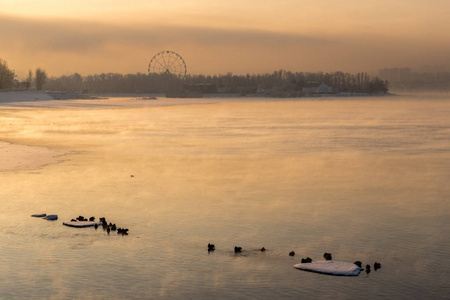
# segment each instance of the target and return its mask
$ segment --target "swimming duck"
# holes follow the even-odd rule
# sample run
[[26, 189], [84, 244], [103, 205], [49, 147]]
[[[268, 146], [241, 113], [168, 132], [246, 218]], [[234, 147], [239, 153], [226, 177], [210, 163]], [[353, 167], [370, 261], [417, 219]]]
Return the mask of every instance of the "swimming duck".
[[312, 261], [313, 260], [309, 257], [305, 258], [307, 259], [303, 258], [301, 259], [301, 263], [311, 263]]
[[293, 251], [292, 250], [289, 254], [289, 256], [295, 256], [295, 252]]
[[323, 258], [324, 256], [325, 260], [332, 260], [332, 254], [330, 253], [324, 253]]
[[381, 268], [381, 264], [377, 262], [375, 262], [374, 265], [374, 269], [375, 271]]
[[122, 228], [118, 228], [117, 230], [117, 234], [128, 235], [128, 231], [129, 229]]
[[265, 252], [266, 251], [265, 247], [263, 247], [259, 250], [262, 252]]
[[235, 246], [234, 251], [235, 253], [242, 252], [242, 247], [239, 247]]
[[354, 264], [358, 266], [360, 268], [362, 268], [362, 262], [360, 261], [355, 261]]
[[215, 245], [213, 244], [208, 243], [208, 251], [214, 251], [215, 249]]

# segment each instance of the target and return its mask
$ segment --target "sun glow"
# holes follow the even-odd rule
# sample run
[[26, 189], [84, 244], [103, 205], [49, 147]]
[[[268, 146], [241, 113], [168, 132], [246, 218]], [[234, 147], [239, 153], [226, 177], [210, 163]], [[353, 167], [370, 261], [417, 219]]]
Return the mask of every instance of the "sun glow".
[[280, 1], [210, 1], [202, 0], [180, 1], [140, 1], [126, 2], [113, 0], [86, 1], [21, 1], [1, 1], [0, 25], [3, 29], [0, 33], [0, 58], [7, 60], [19, 74], [41, 65], [53, 75], [76, 72], [83, 73], [119, 72], [126, 73], [145, 72], [145, 66], [154, 54], [164, 49], [170, 49], [180, 53], [188, 60], [189, 72], [214, 74], [227, 72], [240, 73], [270, 72], [280, 68], [296, 71], [365, 71], [374, 72], [383, 67], [407, 66], [418, 68], [425, 66], [450, 68], [447, 54], [450, 50], [450, 41], [442, 37], [443, 28], [450, 28], [450, 3], [446, 1], [435, 1], [424, 4], [403, 0], [374, 2], [349, 0], [337, 2], [329, 0], [320, 2], [284, 0]]

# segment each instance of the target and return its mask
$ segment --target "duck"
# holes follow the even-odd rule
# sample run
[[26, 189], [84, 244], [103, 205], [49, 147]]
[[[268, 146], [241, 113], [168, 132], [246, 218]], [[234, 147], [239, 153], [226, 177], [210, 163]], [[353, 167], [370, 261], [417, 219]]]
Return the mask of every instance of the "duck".
[[111, 227], [112, 232], [113, 231], [116, 231], [117, 227], [116, 229], [116, 224], [114, 223]]
[[215, 249], [215, 245], [213, 244], [208, 243], [208, 251], [214, 251]]
[[265, 247], [263, 247], [259, 250], [262, 252], [265, 252], [266, 251]]
[[108, 226], [107, 231], [106, 229], [108, 236], [110, 233], [110, 228]]
[[109, 226], [108, 225], [105, 218], [103, 217], [99, 219], [102, 224], [103, 227]]
[[324, 253], [323, 258], [324, 256], [325, 260], [332, 260], [332, 254], [330, 253]]
[[128, 231], [129, 229], [122, 228], [118, 228], [117, 230], [117, 234], [128, 235]]
[[367, 263], [365, 271], [367, 275], [368, 274], [371, 272], [371, 266], [368, 264]]
[[305, 258], [307, 259], [303, 258], [301, 259], [301, 263], [311, 263], [312, 261], [313, 260], [309, 257]]
[[93, 222], [94, 220], [95, 222], [95, 217], [93, 216], [89, 218], [89, 221]]
[[360, 268], [362, 268], [362, 262], [360, 261], [355, 261], [354, 264], [358, 266]]
[[242, 252], [242, 247], [239, 247], [235, 246], [234, 251], [236, 253]]
[[293, 251], [292, 250], [289, 254], [289, 256], [295, 256], [295, 252]]
[[381, 264], [377, 262], [375, 262], [374, 265], [374, 269], [375, 271], [381, 268]]

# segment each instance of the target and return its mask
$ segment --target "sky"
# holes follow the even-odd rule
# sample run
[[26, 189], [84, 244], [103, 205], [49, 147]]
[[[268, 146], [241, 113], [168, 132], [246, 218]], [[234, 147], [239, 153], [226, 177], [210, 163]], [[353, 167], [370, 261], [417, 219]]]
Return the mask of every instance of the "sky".
[[175, 51], [184, 58], [189, 74], [251, 74], [271, 72], [281, 69], [296, 72], [331, 72], [336, 71], [377, 73], [380, 68], [408, 67], [416, 71], [450, 71], [450, 0], [444, 0], [270, 0], [166, 0], [162, 1], [146, 0], [39, 0], [0, 0], [0, 57], [21, 77], [38, 67], [45, 69], [50, 76], [77, 73], [84, 75], [113, 72], [124, 73], [146, 73], [151, 58], [160, 51], [167, 50]]

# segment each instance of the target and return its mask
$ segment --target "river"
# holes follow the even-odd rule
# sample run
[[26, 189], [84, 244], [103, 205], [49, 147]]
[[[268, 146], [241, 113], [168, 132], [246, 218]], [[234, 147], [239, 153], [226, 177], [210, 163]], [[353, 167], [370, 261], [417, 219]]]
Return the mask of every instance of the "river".
[[[58, 162], [34, 168], [0, 171], [0, 299], [48, 298], [59, 299], [359, 299], [442, 299], [448, 297], [450, 289], [450, 241], [448, 233], [450, 226], [450, 97], [420, 96], [286, 99], [219, 99], [186, 100], [118, 98], [114, 99], [4, 103], [0, 106], [0, 141], [55, 151]], [[362, 272], [358, 277], [336, 277], [300, 271], [291, 267], [305, 257], [320, 261], [324, 252], [331, 252], [334, 259], [372, 265], [371, 273]], [[65, 227], [62, 222], [80, 216], [102, 218], [130, 230], [128, 236], [88, 228], [80, 229]], [[36, 213], [58, 214], [59, 219], [53, 222], [29, 217]], [[217, 250], [207, 253], [207, 243], [214, 243]], [[242, 253], [234, 254], [235, 245], [244, 248]], [[381, 262], [381, 269], [374, 271], [373, 262]]]

